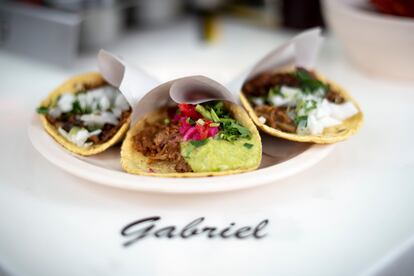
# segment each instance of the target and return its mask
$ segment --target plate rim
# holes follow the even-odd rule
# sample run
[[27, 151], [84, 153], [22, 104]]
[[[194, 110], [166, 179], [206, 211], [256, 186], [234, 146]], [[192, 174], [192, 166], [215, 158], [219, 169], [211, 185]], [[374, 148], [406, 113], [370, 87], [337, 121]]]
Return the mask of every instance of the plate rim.
[[[283, 162], [264, 168], [239, 174], [209, 177], [191, 178], [172, 178], [136, 175], [101, 167], [84, 161], [73, 154], [60, 147], [44, 130], [37, 115], [35, 113], [30, 120], [28, 127], [28, 135], [31, 142], [34, 147], [45, 159], [66, 172], [81, 178], [95, 183], [117, 188], [145, 192], [175, 194], [193, 194], [226, 192], [251, 188], [279, 181], [301, 172], [316, 164], [326, 157], [334, 149], [334, 144], [326, 145], [313, 144], [303, 152]], [[54, 146], [46, 145], [43, 136], [47, 136], [54, 144]]]

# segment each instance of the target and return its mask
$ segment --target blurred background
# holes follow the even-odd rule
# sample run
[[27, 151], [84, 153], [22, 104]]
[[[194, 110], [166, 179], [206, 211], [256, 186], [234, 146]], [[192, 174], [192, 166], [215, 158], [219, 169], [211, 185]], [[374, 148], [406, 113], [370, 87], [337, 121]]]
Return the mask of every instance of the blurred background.
[[[184, 49], [195, 47], [209, 51], [228, 41], [236, 41], [240, 44], [245, 40], [257, 40], [260, 46], [260, 33], [280, 35], [281, 41], [301, 30], [316, 26], [321, 26], [334, 33], [349, 56], [361, 68], [388, 76], [406, 79], [413, 79], [414, 70], [409, 59], [413, 60], [414, 36], [414, 0], [237, 0], [8, 0], [0, 0], [0, 51], [16, 55], [65, 68], [71, 68], [83, 56], [94, 55], [98, 49], [104, 48], [123, 53], [133, 52], [135, 47], [139, 52], [147, 51], [155, 60], [157, 55], [164, 55], [158, 50], [159, 54], [149, 49], [153, 47], [165, 49], [172, 47], [177, 48], [178, 60], [186, 54]], [[250, 30], [249, 35], [237, 31], [242, 27]], [[120, 49], [126, 44], [130, 47], [128, 51]]]

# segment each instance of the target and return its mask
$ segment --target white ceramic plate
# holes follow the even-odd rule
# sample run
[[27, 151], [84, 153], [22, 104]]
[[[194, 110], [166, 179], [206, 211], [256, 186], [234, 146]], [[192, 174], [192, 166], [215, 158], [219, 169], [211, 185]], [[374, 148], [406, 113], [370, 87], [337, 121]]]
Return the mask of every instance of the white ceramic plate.
[[259, 169], [255, 171], [234, 175], [198, 178], [168, 178], [132, 175], [123, 171], [120, 165], [119, 146], [115, 146], [103, 153], [90, 157], [77, 156], [67, 151], [57, 143], [44, 131], [38, 116], [34, 115], [29, 125], [28, 133], [33, 146], [48, 160], [62, 169], [81, 178], [105, 185], [121, 188], [148, 192], [167, 193], [205, 193], [229, 191], [253, 187], [277, 181], [298, 173], [308, 168], [323, 159], [332, 149], [333, 145], [314, 145], [303, 143], [298, 143], [267, 136], [263, 137], [263, 147], [271, 145], [272, 150], [268, 151], [272, 156], [264, 154], [262, 163]]

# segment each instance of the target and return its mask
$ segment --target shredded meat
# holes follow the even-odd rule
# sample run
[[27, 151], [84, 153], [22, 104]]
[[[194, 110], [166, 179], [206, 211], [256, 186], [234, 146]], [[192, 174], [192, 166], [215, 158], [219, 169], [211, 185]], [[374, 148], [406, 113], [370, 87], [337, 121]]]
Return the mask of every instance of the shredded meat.
[[242, 89], [243, 92], [247, 95], [258, 97], [268, 95], [269, 89], [274, 87], [278, 85], [284, 85], [292, 87], [299, 87], [299, 82], [295, 76], [289, 73], [278, 73], [274, 74], [268, 73], [262, 73], [245, 83]]
[[[119, 121], [118, 125], [105, 124], [102, 129], [102, 132], [98, 135], [92, 136], [87, 139], [95, 144], [101, 144], [109, 140], [116, 134], [119, 129], [128, 119], [131, 113], [131, 109], [123, 112]], [[58, 118], [54, 118], [48, 115], [46, 117], [49, 122], [57, 128], [62, 127], [65, 131], [69, 132], [73, 126], [82, 127], [86, 127], [82, 121], [78, 119], [75, 114], [72, 114], [68, 116], [62, 116]]]
[[340, 92], [330, 89], [326, 94], [326, 98], [329, 99], [327, 100], [336, 104], [341, 104], [345, 102], [345, 100], [343, 96], [338, 93]]
[[[258, 75], [250, 80], [244, 84], [242, 89], [243, 93], [249, 96], [258, 97], [267, 96], [270, 89], [276, 86], [280, 86], [299, 87], [300, 83], [298, 79], [291, 73], [270, 73], [266, 72]], [[330, 101], [339, 104], [344, 102], [345, 100], [338, 91], [331, 89], [326, 93], [326, 98]], [[314, 78], [316, 78], [314, 71], [309, 71], [303, 68], [297, 68], [305, 71]]]
[[167, 161], [173, 163], [174, 167], [177, 172], [192, 172], [191, 168], [182, 156], [180, 148], [181, 135], [179, 131], [179, 127], [177, 123], [171, 123], [167, 125], [162, 122], [149, 123], [145, 121], [145, 125], [142, 131], [138, 132], [134, 137], [134, 145], [136, 150], [140, 152], [145, 156], [149, 158], [149, 163], [160, 161]]
[[[300, 87], [300, 82], [294, 74], [290, 73], [273, 73], [265, 72], [251, 79], [244, 84], [242, 90], [245, 95], [249, 97], [266, 97], [268, 94], [270, 89], [277, 86]], [[256, 114], [265, 118], [266, 120], [266, 124], [273, 128], [279, 129], [286, 132], [292, 133], [296, 133], [296, 123], [288, 116], [286, 107], [279, 107], [263, 104], [265, 105], [258, 105], [253, 103], [254, 109]], [[326, 94], [326, 99], [331, 102], [338, 104], [345, 102], [344, 97], [337, 91], [333, 89], [329, 89]], [[316, 79], [317, 77], [313, 71], [308, 71], [303, 68], [297, 68], [306, 71], [311, 77]]]
[[116, 134], [119, 129], [128, 118], [129, 117], [131, 112], [129, 111], [125, 111], [127, 112], [123, 112], [119, 121], [118, 125], [114, 126], [115, 125], [106, 124], [103, 126], [102, 131], [99, 135], [98, 138], [100, 142], [101, 143], [109, 140]]
[[266, 119], [266, 124], [273, 128], [279, 129], [286, 132], [292, 133], [296, 133], [296, 126], [294, 121], [288, 116], [286, 107], [278, 107], [267, 105], [262, 105], [260, 106], [256, 106], [254, 110], [256, 114], [260, 117], [261, 116]]

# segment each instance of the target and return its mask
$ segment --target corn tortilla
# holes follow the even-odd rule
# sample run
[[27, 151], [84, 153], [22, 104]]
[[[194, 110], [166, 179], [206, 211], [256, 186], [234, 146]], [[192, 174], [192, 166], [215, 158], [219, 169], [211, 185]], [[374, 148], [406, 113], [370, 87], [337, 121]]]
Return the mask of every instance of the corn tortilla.
[[311, 142], [319, 144], [329, 144], [338, 142], [346, 139], [357, 132], [361, 127], [363, 123], [363, 114], [359, 105], [344, 88], [333, 82], [328, 80], [323, 76], [318, 73], [316, 73], [317, 78], [321, 81], [328, 84], [345, 98], [345, 100], [353, 103], [359, 112], [351, 117], [345, 120], [339, 125], [331, 127], [325, 128], [322, 134], [316, 135], [300, 135], [298, 134], [285, 132], [271, 127], [265, 124], [261, 123], [252, 106], [242, 92], [240, 94], [240, 99], [242, 104], [255, 124], [264, 132], [270, 135], [289, 140], [299, 142]]
[[[109, 140], [103, 143], [84, 148], [76, 145], [69, 141], [59, 133], [57, 128], [47, 120], [45, 115], [39, 114], [43, 126], [47, 133], [51, 136], [61, 145], [66, 149], [73, 153], [85, 156], [93, 155], [104, 151], [115, 144], [121, 141], [124, 137], [129, 127], [130, 121], [129, 117], [118, 130], [116, 134]], [[64, 93], [76, 93], [85, 85], [92, 88], [99, 87], [107, 84], [99, 73], [92, 72], [75, 76], [65, 82], [53, 91], [46, 99], [41, 102], [40, 106], [49, 106], [55, 103], [60, 95]]]
[[242, 124], [242, 125], [250, 130], [252, 142], [258, 145], [257, 153], [260, 154], [260, 157], [255, 165], [247, 169], [243, 169], [214, 172], [188, 172], [180, 173], [175, 171], [174, 165], [167, 161], [156, 162], [151, 164], [151, 171], [149, 171], [148, 158], [134, 148], [134, 144], [133, 137], [144, 128], [145, 122], [152, 123], [166, 118], [167, 114], [166, 110], [162, 109], [151, 112], [141, 119], [129, 130], [121, 148], [121, 164], [124, 170], [129, 173], [148, 176], [185, 178], [192, 177], [204, 177], [225, 175], [241, 173], [257, 169], [260, 164], [262, 151], [261, 139], [257, 129], [245, 111], [239, 106], [225, 102], [226, 107], [232, 115], [232, 117]]

